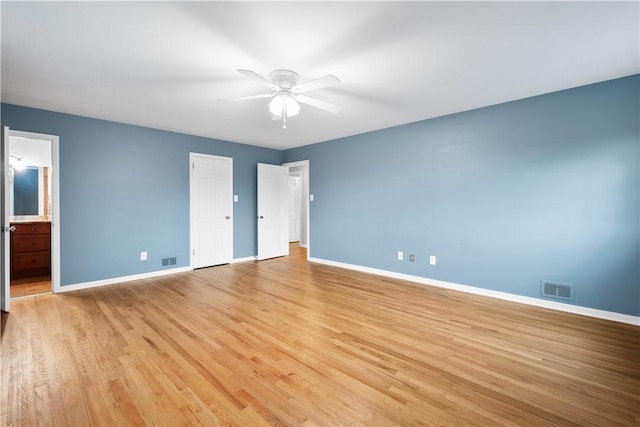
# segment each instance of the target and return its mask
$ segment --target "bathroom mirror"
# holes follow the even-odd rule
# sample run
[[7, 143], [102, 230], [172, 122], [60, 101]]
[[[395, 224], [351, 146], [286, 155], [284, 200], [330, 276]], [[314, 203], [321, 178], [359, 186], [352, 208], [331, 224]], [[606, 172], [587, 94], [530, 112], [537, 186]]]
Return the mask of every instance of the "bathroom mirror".
[[49, 178], [51, 173], [51, 148], [50, 141], [45, 141], [16, 137], [9, 137], [9, 178], [10, 182], [9, 193], [10, 221], [46, 221], [51, 219], [51, 182]]
[[20, 217], [29, 216], [45, 217], [49, 215], [48, 167], [43, 167], [27, 166], [23, 169], [13, 171], [13, 202], [11, 208], [11, 215]]

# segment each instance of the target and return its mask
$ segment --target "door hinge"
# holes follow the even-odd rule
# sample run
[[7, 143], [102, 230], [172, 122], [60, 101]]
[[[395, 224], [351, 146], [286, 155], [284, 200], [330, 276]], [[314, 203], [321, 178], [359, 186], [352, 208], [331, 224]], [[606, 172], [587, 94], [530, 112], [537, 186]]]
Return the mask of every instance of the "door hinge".
[[195, 162], [192, 162], [192, 169], [195, 169]]
[[193, 249], [192, 252], [193, 255], [195, 255], [195, 249]]

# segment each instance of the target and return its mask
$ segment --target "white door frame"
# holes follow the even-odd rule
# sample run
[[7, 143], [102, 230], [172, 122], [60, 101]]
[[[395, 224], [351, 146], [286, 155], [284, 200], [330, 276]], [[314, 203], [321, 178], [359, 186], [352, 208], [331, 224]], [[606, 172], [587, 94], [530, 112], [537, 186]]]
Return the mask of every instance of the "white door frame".
[[1, 271], [0, 284], [0, 310], [6, 312], [10, 312], [10, 253], [10, 232], [9, 228], [10, 224], [9, 220], [10, 210], [9, 206], [10, 198], [8, 166], [9, 152], [9, 128], [5, 125], [2, 130], [2, 145], [0, 148], [2, 167], [2, 183], [1, 187], [2, 201], [1, 205], [2, 212], [0, 213], [1, 221], [0, 240], [2, 244], [2, 255], [1, 264], [5, 269]]
[[[223, 160], [231, 162], [231, 178], [230, 182], [231, 188], [231, 194], [233, 198], [233, 158], [231, 157], [222, 156], [207, 154], [193, 152], [189, 152], [189, 172], [190, 216], [190, 231], [189, 229], [190, 242], [189, 246], [190, 260], [189, 264], [191, 268], [199, 268], [195, 266], [194, 255], [194, 231], [195, 218], [194, 220], [195, 213], [193, 207], [193, 200], [194, 186], [192, 178], [192, 170], [194, 158], [198, 157], [202, 158]], [[231, 211], [229, 220], [231, 224], [231, 253], [229, 263], [233, 262], [233, 240], [234, 236], [233, 229], [233, 211], [234, 207], [233, 203], [233, 199], [231, 199]]]
[[[8, 136], [12, 137], [50, 141], [51, 145], [51, 159], [52, 163], [51, 180], [51, 270], [52, 292], [55, 293], [61, 292], [60, 274], [60, 207], [59, 184], [59, 136], [54, 135], [14, 130], [9, 128]], [[8, 203], [6, 195], [3, 203]], [[8, 170], [5, 170], [5, 174], [8, 174]]]
[[306, 227], [307, 257], [307, 261], [311, 256], [310, 224], [310, 195], [309, 186], [310, 168], [310, 164], [309, 160], [304, 160], [300, 161], [283, 163], [283, 166], [287, 166], [290, 170], [293, 167], [302, 167], [307, 172], [303, 174], [302, 182], [303, 190], [303, 194], [306, 194], [305, 200], [306, 206]]

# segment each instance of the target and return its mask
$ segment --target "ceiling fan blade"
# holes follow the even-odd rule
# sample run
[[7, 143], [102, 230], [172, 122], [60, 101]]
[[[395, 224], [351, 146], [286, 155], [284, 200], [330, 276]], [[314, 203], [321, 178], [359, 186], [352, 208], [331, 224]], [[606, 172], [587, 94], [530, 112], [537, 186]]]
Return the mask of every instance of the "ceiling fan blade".
[[249, 70], [237, 69], [236, 71], [245, 76], [255, 80], [272, 89], [273, 90], [279, 90], [281, 89], [277, 86], [270, 80], [265, 77], [258, 74], [253, 71]]
[[257, 94], [259, 95], [254, 95], [239, 97], [227, 98], [218, 100], [218, 102], [231, 102], [248, 100], [255, 99], [272, 97], [274, 95], [272, 94]]
[[303, 95], [296, 95], [295, 97], [298, 102], [312, 106], [334, 114], [339, 112], [343, 109], [339, 106], [323, 101]]
[[303, 93], [323, 88], [341, 83], [341, 81], [336, 77], [332, 75], [325, 75], [325, 76], [305, 82], [297, 85], [292, 88], [292, 91], [296, 93]]

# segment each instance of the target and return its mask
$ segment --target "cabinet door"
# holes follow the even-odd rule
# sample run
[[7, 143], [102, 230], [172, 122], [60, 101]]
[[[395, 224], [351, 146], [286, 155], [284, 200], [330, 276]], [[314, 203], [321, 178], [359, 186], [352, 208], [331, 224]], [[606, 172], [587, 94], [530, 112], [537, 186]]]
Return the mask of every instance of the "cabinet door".
[[50, 234], [38, 234], [36, 235], [12, 235], [12, 245], [11, 249], [13, 253], [31, 252], [38, 251], [50, 251]]
[[43, 234], [50, 234], [50, 223], [46, 222], [42, 222], [40, 223], [12, 223], [15, 227], [14, 235], [20, 235]]
[[12, 265], [15, 272], [26, 270], [37, 270], [48, 269], [50, 262], [50, 252], [30, 252], [26, 253], [20, 253], [12, 255]]

